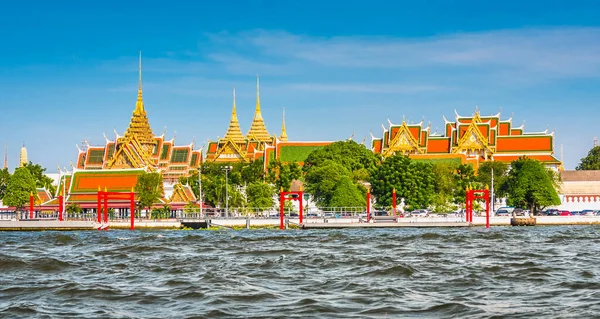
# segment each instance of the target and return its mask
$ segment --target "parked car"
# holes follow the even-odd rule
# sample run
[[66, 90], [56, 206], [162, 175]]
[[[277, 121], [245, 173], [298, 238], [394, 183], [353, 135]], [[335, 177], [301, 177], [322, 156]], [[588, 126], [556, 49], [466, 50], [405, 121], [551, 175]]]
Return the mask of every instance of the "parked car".
[[568, 211], [564, 210], [562, 211], [560, 211], [559, 216], [572, 216], [572, 213]]
[[495, 216], [502, 217], [510, 216], [512, 214], [507, 210], [502, 208], [498, 210], [497, 210], [495, 214]]
[[541, 214], [545, 216], [559, 216], [559, 210], [557, 209], [548, 209], [544, 211]]
[[595, 216], [595, 212], [593, 210], [587, 209], [581, 211], [581, 215], [586, 216]]
[[429, 215], [427, 210], [423, 209], [419, 209], [421, 210], [415, 210], [410, 213], [411, 216], [418, 217], [427, 217]]
[[517, 216], [525, 216], [525, 211], [523, 209], [519, 208], [515, 208], [512, 213]]

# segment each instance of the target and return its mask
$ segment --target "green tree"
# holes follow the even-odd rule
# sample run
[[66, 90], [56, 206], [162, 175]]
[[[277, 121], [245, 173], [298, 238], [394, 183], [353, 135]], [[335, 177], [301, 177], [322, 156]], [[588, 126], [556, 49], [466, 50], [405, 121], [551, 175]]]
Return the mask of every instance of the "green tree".
[[454, 202], [457, 204], [464, 204], [466, 200], [466, 190], [467, 186], [477, 188], [483, 187], [476, 181], [475, 172], [472, 165], [466, 164], [460, 164], [457, 168], [454, 174], [455, 183]]
[[435, 176], [435, 193], [432, 202], [432, 210], [435, 212], [447, 212], [452, 211], [454, 207], [450, 205], [453, 201], [456, 187], [455, 178], [454, 174], [457, 169], [458, 165], [446, 162], [438, 162], [440, 163], [435, 163], [432, 169]]
[[0, 199], [1, 201], [4, 197], [6, 193], [8, 183], [10, 176], [10, 174], [7, 168], [3, 168], [5, 169], [0, 170]]
[[246, 164], [241, 167], [241, 178], [243, 182], [248, 184], [258, 182], [263, 182], [265, 178], [265, 173], [264, 162], [262, 159], [258, 159], [250, 162], [251, 163]]
[[587, 156], [583, 158], [582, 158], [580, 163], [576, 168], [576, 170], [600, 170], [600, 146], [595, 146], [589, 151]]
[[381, 161], [372, 151], [350, 139], [349, 141], [339, 141], [314, 151], [310, 153], [304, 163], [303, 170], [307, 172], [314, 167], [318, 167], [322, 166], [328, 161], [332, 161], [341, 165], [348, 171], [358, 176], [354, 176], [365, 180], [371, 170]]
[[56, 188], [53, 184], [53, 180], [45, 174], [46, 170], [45, 168], [38, 164], [33, 164], [30, 160], [30, 162], [25, 164], [23, 167], [28, 169], [33, 177], [35, 181], [36, 187], [40, 188], [44, 188], [48, 190], [51, 194], [55, 194]]
[[143, 209], [144, 208], [150, 209], [152, 205], [158, 202], [163, 195], [163, 185], [162, 174], [155, 172], [148, 173], [142, 173], [138, 178], [135, 188], [135, 190], [138, 195], [137, 199], [138, 201], [138, 206]]
[[491, 181], [492, 169], [493, 167], [494, 179], [494, 194], [495, 198], [503, 197], [507, 194], [502, 193], [503, 188], [502, 185], [506, 182], [508, 171], [508, 166], [505, 162], [492, 161], [488, 161], [481, 164], [478, 169], [478, 174], [476, 180], [482, 185], [489, 185], [491, 188]]
[[350, 176], [350, 173], [343, 165], [330, 160], [323, 163], [319, 166], [315, 166], [308, 171], [305, 177], [306, 183], [306, 191], [313, 196], [314, 199], [318, 206], [323, 207], [328, 207], [333, 196], [337, 184], [343, 176]]
[[259, 182], [255, 182], [248, 185], [246, 191], [248, 202], [249, 207], [256, 208], [264, 210], [274, 207], [274, 202], [273, 198], [274, 190], [272, 186], [268, 184]]
[[276, 188], [278, 190], [282, 188], [286, 191], [289, 191], [293, 180], [298, 179], [302, 176], [302, 170], [297, 163], [283, 163], [278, 160], [274, 160], [269, 163], [268, 181], [273, 184]]
[[68, 214], [79, 214], [83, 212], [83, 210], [79, 204], [75, 203], [70, 203], [72, 204], [67, 205], [65, 209]]
[[401, 154], [396, 154], [385, 159], [383, 163], [374, 170], [370, 177], [371, 189], [372, 194], [376, 196], [378, 205], [385, 207], [391, 206], [392, 200], [392, 192], [395, 187], [397, 194], [397, 198], [405, 198], [405, 204], [410, 208], [426, 208], [431, 205], [435, 194], [435, 176], [433, 172], [433, 164], [427, 162], [415, 161]]
[[16, 169], [9, 179], [7, 185], [6, 193], [3, 199], [3, 203], [8, 206], [13, 206], [20, 210], [29, 202], [30, 194], [36, 193], [36, 188], [35, 181], [29, 170], [25, 167], [21, 167]]
[[329, 207], [360, 207], [366, 205], [366, 196], [352, 180], [349, 176], [342, 176], [335, 186], [332, 196], [329, 202]]
[[553, 172], [546, 168], [537, 160], [521, 157], [511, 163], [511, 167], [506, 181], [503, 185], [503, 190], [508, 196], [507, 204], [517, 207], [529, 209], [533, 215], [539, 210], [545, 207], [560, 204], [560, 200], [556, 191], [556, 176]]

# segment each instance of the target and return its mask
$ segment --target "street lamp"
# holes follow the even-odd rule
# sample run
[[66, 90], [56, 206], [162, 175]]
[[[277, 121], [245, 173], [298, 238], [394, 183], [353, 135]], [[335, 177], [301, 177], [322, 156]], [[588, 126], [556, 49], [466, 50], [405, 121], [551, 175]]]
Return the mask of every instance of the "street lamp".
[[198, 217], [202, 218], [203, 214], [203, 209], [202, 192], [201, 173], [201, 163], [198, 168], [198, 173], [199, 191], [199, 209], [200, 216]]
[[228, 172], [234, 167], [230, 166], [223, 166], [221, 169], [225, 171], [226, 177], [226, 206], [225, 217], [228, 218], [229, 218], [228, 209]]

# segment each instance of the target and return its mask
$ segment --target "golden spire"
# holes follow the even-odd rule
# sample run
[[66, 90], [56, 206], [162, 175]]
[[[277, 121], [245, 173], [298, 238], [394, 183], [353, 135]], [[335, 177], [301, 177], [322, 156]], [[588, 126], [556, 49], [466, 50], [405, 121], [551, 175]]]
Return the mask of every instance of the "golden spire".
[[259, 78], [257, 75], [257, 84], [256, 103], [256, 107], [252, 124], [250, 129], [246, 137], [251, 140], [263, 142], [271, 142], [271, 137], [266, 129], [264, 121], [262, 117], [260, 106], [260, 95], [259, 82]]
[[20, 163], [19, 167], [24, 167], [28, 162], [27, 150], [24, 144], [23, 145], [21, 149], [20, 156]]
[[135, 113], [141, 114], [145, 114], [144, 106], [143, 102], [142, 93], [142, 61], [141, 50], [139, 53], [139, 63], [138, 70], [139, 74], [138, 87], [138, 97], [137, 99]]
[[149, 144], [154, 145], [155, 143], [154, 136], [150, 127], [144, 106], [142, 95], [142, 65], [141, 52], [140, 50], [139, 63], [139, 69], [138, 96], [135, 109], [128, 128], [124, 136], [126, 138], [130, 138], [135, 136], [140, 143], [148, 145]]
[[8, 169], [8, 157], [7, 142], [5, 142], [5, 150], [4, 165], [4, 169]]
[[233, 102], [232, 113], [229, 126], [227, 131], [223, 139], [230, 139], [234, 142], [241, 143], [245, 142], [245, 139], [241, 131], [238, 120], [237, 116], [236, 105], [236, 94], [235, 87], [233, 87]]
[[282, 131], [280, 137], [280, 141], [288, 141], [288, 140], [285, 123], [285, 110], [283, 107], [282, 116]]

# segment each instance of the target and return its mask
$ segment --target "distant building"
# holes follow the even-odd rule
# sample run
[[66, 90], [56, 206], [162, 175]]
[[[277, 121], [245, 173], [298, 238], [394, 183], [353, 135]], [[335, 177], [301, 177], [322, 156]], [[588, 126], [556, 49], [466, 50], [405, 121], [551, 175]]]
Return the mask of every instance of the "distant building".
[[562, 162], [554, 156], [554, 134], [547, 131], [539, 132], [524, 132], [524, 125], [517, 127], [513, 126], [512, 119], [502, 120], [499, 114], [482, 117], [477, 109], [473, 116], [461, 116], [456, 113], [455, 121], [449, 121], [444, 117], [444, 131], [431, 133], [430, 126], [424, 127], [423, 122], [410, 124], [403, 120], [401, 124], [394, 124], [390, 121], [388, 127], [383, 126], [383, 135], [380, 139], [372, 136], [372, 151], [385, 157], [398, 153], [405, 154], [416, 160], [445, 161], [466, 164], [472, 164], [476, 170], [480, 162], [495, 160], [508, 163], [523, 156], [538, 160], [548, 167], [558, 170], [562, 169]]
[[217, 141], [209, 141], [206, 153], [206, 161], [221, 162], [248, 162], [259, 159], [263, 159], [266, 168], [269, 162], [276, 159], [288, 163], [293, 162], [302, 165], [310, 152], [333, 143], [332, 141], [289, 141], [286, 129], [285, 116], [283, 116], [282, 121], [281, 134], [277, 136], [268, 132], [261, 112], [259, 79], [257, 79], [256, 106], [253, 121], [247, 134], [243, 135], [237, 116], [237, 108], [236, 104], [235, 87], [233, 93], [233, 103], [230, 121], [228, 128], [223, 138], [218, 138]]
[[561, 172], [561, 184], [559, 192], [561, 203], [558, 207], [558, 209], [571, 211], [579, 211], [589, 209], [596, 210], [600, 210], [600, 170], [566, 170]]
[[[189, 186], [178, 183], [179, 177], [188, 176], [197, 169], [202, 161], [202, 151], [194, 149], [194, 142], [187, 145], [175, 145], [174, 139], [166, 140], [164, 134], [159, 136], [154, 135], [149, 123], [142, 96], [141, 57], [140, 63], [138, 95], [136, 105], [129, 126], [122, 137], [116, 133], [112, 140], [105, 137], [105, 144], [100, 146], [93, 146], [86, 143], [79, 149], [77, 162], [72, 173], [61, 172], [60, 182], [57, 188], [56, 196], [66, 194], [66, 204], [79, 204], [82, 208], [95, 210], [98, 190], [113, 192], [130, 192], [134, 189], [139, 175], [145, 172], [160, 172], [163, 178], [163, 197], [156, 205], [168, 204], [173, 208], [180, 208], [196, 199]], [[114, 201], [109, 204], [112, 208], [125, 210], [129, 209], [127, 201]], [[42, 205], [49, 209], [56, 208], [58, 204], [58, 199], [54, 198], [47, 201]]]

